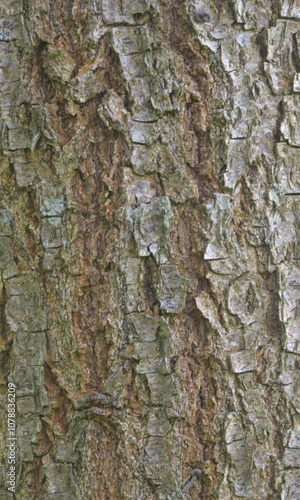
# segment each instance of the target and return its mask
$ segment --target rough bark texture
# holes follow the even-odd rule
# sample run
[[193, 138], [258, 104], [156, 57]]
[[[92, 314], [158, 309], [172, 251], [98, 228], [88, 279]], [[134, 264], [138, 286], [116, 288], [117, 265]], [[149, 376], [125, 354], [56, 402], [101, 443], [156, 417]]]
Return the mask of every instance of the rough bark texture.
[[[1, 365], [1, 499], [112, 500], [124, 499], [225, 500], [243, 498], [254, 500], [300, 500], [300, 396], [299, 392], [300, 252], [299, 198], [300, 192], [300, 0], [153, 0], [2, 0], [0, 5], [1, 163], [0, 171]], [[6, 393], [8, 380], [17, 384], [18, 440], [17, 488], [15, 495], [6, 492]]]

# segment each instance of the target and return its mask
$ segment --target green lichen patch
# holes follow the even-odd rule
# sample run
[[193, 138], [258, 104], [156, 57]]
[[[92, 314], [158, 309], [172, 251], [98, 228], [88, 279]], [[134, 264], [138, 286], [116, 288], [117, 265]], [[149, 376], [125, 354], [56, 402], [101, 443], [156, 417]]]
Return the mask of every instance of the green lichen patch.
[[50, 79], [54, 81], [65, 82], [69, 81], [72, 73], [76, 66], [76, 64], [72, 57], [65, 51], [61, 48], [59, 48], [48, 46], [45, 51], [44, 56], [43, 65]]

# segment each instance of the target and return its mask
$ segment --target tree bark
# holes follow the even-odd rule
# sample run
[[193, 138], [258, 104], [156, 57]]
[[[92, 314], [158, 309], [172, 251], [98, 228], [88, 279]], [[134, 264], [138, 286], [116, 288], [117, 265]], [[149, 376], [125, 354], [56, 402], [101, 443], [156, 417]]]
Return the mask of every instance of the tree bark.
[[[299, 393], [300, 251], [299, 199], [300, 131], [300, 0], [152, 0], [2, 0], [0, 7], [1, 161], [0, 205], [1, 417], [1, 500], [57, 499], [222, 500], [240, 499], [300, 500], [300, 397]], [[7, 383], [17, 386], [16, 491], [8, 490], [7, 431]]]

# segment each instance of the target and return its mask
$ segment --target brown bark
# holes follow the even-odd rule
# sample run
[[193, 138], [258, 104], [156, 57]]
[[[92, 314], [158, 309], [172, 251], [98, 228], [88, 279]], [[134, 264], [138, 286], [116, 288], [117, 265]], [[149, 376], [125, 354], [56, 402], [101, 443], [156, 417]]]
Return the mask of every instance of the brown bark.
[[[1, 499], [110, 499], [299, 500], [300, 435], [299, 364], [299, 178], [300, 6], [298, 0], [156, 1], [140, 0], [3, 0], [0, 6], [1, 162], [0, 206], [1, 334]], [[17, 473], [15, 493], [7, 491], [7, 383], [17, 386]]]

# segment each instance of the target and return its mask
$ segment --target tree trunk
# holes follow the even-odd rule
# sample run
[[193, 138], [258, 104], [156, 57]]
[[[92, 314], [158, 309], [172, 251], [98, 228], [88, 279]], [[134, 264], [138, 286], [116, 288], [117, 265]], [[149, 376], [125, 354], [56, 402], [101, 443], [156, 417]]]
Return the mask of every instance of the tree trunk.
[[[1, 162], [0, 205], [1, 333], [1, 500], [14, 499], [167, 500], [300, 499], [300, 396], [299, 392], [300, 254], [299, 196], [300, 192], [300, 7], [299, 0], [152, 0], [2, 0], [0, 6]], [[17, 389], [16, 488], [9, 486], [8, 385]]]

